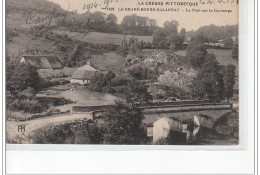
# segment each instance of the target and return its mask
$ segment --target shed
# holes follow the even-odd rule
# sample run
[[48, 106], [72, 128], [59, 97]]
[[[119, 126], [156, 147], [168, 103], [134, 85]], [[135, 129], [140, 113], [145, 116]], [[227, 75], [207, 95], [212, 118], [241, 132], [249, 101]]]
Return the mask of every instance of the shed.
[[27, 64], [31, 64], [29, 65], [33, 66], [38, 69], [59, 69], [63, 68], [63, 67], [60, 60], [58, 56], [48, 55], [26, 55], [21, 58], [21, 62]]

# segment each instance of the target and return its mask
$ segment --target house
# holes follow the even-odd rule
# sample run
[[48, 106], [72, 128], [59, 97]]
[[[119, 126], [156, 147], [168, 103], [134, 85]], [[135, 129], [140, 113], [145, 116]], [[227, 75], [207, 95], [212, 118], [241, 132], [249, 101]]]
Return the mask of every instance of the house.
[[29, 65], [33, 66], [38, 69], [59, 69], [63, 68], [63, 67], [60, 60], [58, 56], [48, 55], [24, 55], [21, 59], [21, 63], [29, 64]]
[[87, 64], [83, 66], [78, 68], [73, 74], [71, 78], [71, 84], [76, 84], [85, 85], [89, 83], [90, 81], [94, 76], [97, 72], [103, 72], [98, 69], [93, 67], [93, 65], [92, 67], [89, 61]]
[[168, 140], [172, 143], [183, 143], [186, 141], [186, 137], [187, 133], [185, 130], [186, 129], [185, 127], [179, 119], [172, 117], [166, 117], [162, 118], [153, 123], [153, 131], [151, 132], [152, 131], [148, 132], [153, 134], [153, 141], [154, 143], [161, 139], [170, 139]]

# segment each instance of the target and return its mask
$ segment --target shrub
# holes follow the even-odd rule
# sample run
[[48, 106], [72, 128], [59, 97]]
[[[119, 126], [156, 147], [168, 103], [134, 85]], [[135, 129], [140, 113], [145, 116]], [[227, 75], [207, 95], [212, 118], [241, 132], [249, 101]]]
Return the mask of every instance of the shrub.
[[239, 116], [237, 112], [233, 111], [234, 112], [230, 112], [226, 113], [223, 115], [215, 122], [214, 126], [214, 130], [218, 133], [224, 135], [238, 137], [239, 135]]
[[62, 125], [54, 126], [43, 129], [39, 129], [33, 132], [32, 136], [31, 137], [35, 144], [99, 144], [103, 142], [103, 132], [101, 128], [99, 127], [94, 123], [90, 121], [82, 123], [67, 123]]
[[8, 104], [10, 110], [17, 111], [21, 111], [35, 113], [41, 112], [45, 109], [44, 106], [41, 105], [38, 100], [34, 99], [24, 99], [22, 100], [16, 99], [10, 103], [9, 102], [9, 106]]

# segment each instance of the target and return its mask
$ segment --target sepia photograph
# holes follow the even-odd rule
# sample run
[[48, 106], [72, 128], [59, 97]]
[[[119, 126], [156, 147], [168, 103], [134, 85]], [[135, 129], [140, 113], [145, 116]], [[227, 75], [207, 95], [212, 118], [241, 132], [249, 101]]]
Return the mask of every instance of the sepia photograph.
[[125, 145], [240, 145], [239, 105], [239, 33], [238, 0], [191, 0], [185, 1], [179, 0], [87, 0], [5, 0], [5, 114], [6, 144], [58, 144]]

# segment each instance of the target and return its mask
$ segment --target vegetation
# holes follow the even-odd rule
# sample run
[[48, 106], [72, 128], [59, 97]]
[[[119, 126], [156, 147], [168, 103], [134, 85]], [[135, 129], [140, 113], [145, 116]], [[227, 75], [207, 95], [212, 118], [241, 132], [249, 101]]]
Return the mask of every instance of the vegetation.
[[232, 112], [228, 112], [224, 114], [215, 122], [214, 126], [214, 130], [218, 133], [224, 135], [230, 136], [239, 137], [239, 116], [237, 112], [233, 111]]
[[239, 51], [238, 44], [234, 44], [232, 48], [232, 58], [237, 61], [238, 61], [239, 57]]
[[153, 37], [153, 43], [154, 47], [160, 48], [163, 49], [169, 49], [170, 45], [174, 44], [176, 48], [180, 48], [182, 45], [183, 44], [186, 32], [187, 31], [183, 28], [178, 35], [178, 27], [179, 23], [177, 21], [173, 20], [171, 21], [166, 21], [164, 24], [164, 28], [160, 28], [155, 31]]
[[104, 143], [107, 144], [139, 144], [145, 140], [146, 136], [146, 135], [142, 127], [141, 127], [143, 116], [141, 112], [135, 105], [127, 103], [121, 102], [116, 102], [115, 106], [108, 109], [103, 116], [104, 118], [105, 124], [103, 125], [104, 135]]
[[199, 36], [194, 37], [187, 49], [187, 56], [189, 60], [189, 61], [193, 68], [202, 68], [200, 67], [204, 64], [206, 55], [207, 55], [207, 48], [204, 44], [206, 41], [207, 43], [207, 38], [201, 35], [197, 35]]
[[147, 68], [141, 66], [137, 66], [137, 67], [132, 68], [128, 70], [128, 73], [137, 80], [155, 80], [156, 78], [156, 76], [153, 71]]
[[229, 65], [225, 67], [224, 74], [224, 79], [225, 93], [226, 101], [228, 102], [230, 98], [234, 97], [233, 96], [234, 90], [233, 90], [235, 82], [235, 69], [236, 69], [234, 65]]
[[218, 27], [220, 26], [214, 26], [216, 25], [212, 24], [208, 26], [203, 26], [201, 27], [196, 31], [187, 32], [187, 36], [191, 38], [195, 37], [197, 35], [202, 35], [208, 38], [210, 43], [218, 43], [220, 39], [221, 40], [225, 40], [228, 38], [235, 36], [237, 37], [238, 35], [238, 25], [230, 25], [224, 26]]
[[233, 44], [233, 39], [230, 37], [226, 37], [228, 38], [224, 39], [223, 43], [225, 44], [225, 47], [230, 48], [232, 48]]
[[221, 73], [217, 62], [215, 56], [211, 54], [207, 54], [206, 59], [206, 61], [202, 66], [197, 75], [197, 76], [192, 82], [191, 88], [193, 89], [194, 96], [202, 98], [207, 98], [213, 101], [219, 102], [223, 99], [224, 95], [224, 86], [223, 77]]
[[88, 121], [84, 123], [67, 123], [62, 125], [49, 127], [42, 129], [35, 130], [31, 137], [31, 141], [32, 139], [35, 144], [100, 144], [103, 142], [102, 135], [102, 130], [94, 123], [90, 121]]
[[41, 80], [38, 73], [35, 68], [27, 64], [24, 64], [17, 61], [11, 61], [7, 63], [6, 72], [6, 88], [8, 92], [9, 90], [11, 94], [15, 94], [24, 90], [28, 88], [31, 88], [37, 91], [38, 90], [40, 90], [41, 86], [40, 87], [41, 81]]

